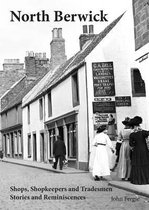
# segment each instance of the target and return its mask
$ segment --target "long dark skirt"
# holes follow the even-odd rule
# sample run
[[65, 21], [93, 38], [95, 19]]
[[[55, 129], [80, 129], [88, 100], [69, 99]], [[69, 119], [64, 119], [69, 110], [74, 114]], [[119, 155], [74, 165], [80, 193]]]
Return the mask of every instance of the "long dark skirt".
[[130, 180], [131, 183], [134, 184], [140, 185], [149, 184], [149, 165], [137, 166], [133, 165], [131, 169]]

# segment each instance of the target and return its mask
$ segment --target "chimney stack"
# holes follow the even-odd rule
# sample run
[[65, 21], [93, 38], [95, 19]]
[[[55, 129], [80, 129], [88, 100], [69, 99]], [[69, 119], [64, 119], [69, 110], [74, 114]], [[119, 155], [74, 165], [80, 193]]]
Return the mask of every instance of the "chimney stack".
[[87, 41], [93, 39], [95, 35], [94, 33], [94, 29], [93, 25], [89, 25], [89, 28], [87, 25], [83, 25], [83, 34], [81, 34], [79, 38], [80, 42], [80, 50], [84, 49], [83, 48], [83, 47]]
[[31, 52], [27, 52], [26, 54], [25, 61], [25, 68], [26, 74], [28, 78], [37, 78], [42, 74], [45, 72], [47, 72], [47, 70], [45, 66], [48, 64], [49, 60], [46, 56], [46, 53], [34, 53], [32, 50]]
[[62, 36], [62, 28], [54, 28], [52, 31], [52, 40], [50, 44], [51, 52], [50, 67], [53, 69], [59, 65], [60, 65], [66, 61], [67, 59], [66, 55], [65, 54], [65, 41]]

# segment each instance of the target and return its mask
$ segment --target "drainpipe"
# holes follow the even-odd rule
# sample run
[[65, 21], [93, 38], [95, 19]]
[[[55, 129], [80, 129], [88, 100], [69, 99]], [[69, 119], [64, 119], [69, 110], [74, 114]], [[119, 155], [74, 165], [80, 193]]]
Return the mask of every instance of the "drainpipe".
[[89, 133], [89, 111], [88, 106], [89, 108], [88, 103], [88, 89], [87, 74], [87, 67], [85, 62], [85, 72], [86, 86], [86, 97], [87, 105], [86, 103], [87, 107], [87, 114], [86, 112], [87, 116], [87, 131], [88, 145], [88, 170], [89, 168], [89, 156], [90, 148]]

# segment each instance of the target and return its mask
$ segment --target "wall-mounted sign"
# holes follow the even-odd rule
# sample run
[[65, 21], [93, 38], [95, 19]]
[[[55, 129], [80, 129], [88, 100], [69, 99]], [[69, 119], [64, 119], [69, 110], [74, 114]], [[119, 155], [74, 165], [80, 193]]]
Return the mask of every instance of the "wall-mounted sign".
[[113, 99], [111, 98], [103, 98], [99, 97], [101, 98], [94, 98], [94, 101], [111, 101]]
[[93, 102], [93, 113], [97, 113], [95, 112], [102, 113], [116, 113], [115, 102], [116, 101], [108, 101], [106, 102]]
[[126, 106], [131, 106], [131, 97], [129, 96], [118, 96], [120, 97], [115, 97], [115, 102], [117, 107]]
[[113, 67], [113, 62], [94, 62], [96, 63], [92, 63], [93, 79], [94, 93], [94, 97], [107, 96], [114, 96], [115, 94], [114, 74]]

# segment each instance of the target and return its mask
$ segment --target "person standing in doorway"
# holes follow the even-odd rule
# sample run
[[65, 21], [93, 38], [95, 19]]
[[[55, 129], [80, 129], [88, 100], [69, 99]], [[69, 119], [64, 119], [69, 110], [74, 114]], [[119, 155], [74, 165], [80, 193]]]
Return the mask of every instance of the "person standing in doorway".
[[115, 119], [112, 114], [109, 114], [108, 117], [108, 126], [107, 133], [109, 137], [111, 140], [115, 140], [116, 135], [115, 124]]
[[61, 137], [62, 136], [57, 136], [57, 141], [54, 142], [53, 149], [53, 154], [55, 158], [55, 161], [53, 167], [55, 169], [57, 169], [57, 164], [59, 160], [60, 171], [61, 169], [62, 171], [63, 166], [63, 162], [65, 158], [66, 152], [66, 147], [64, 142]]

